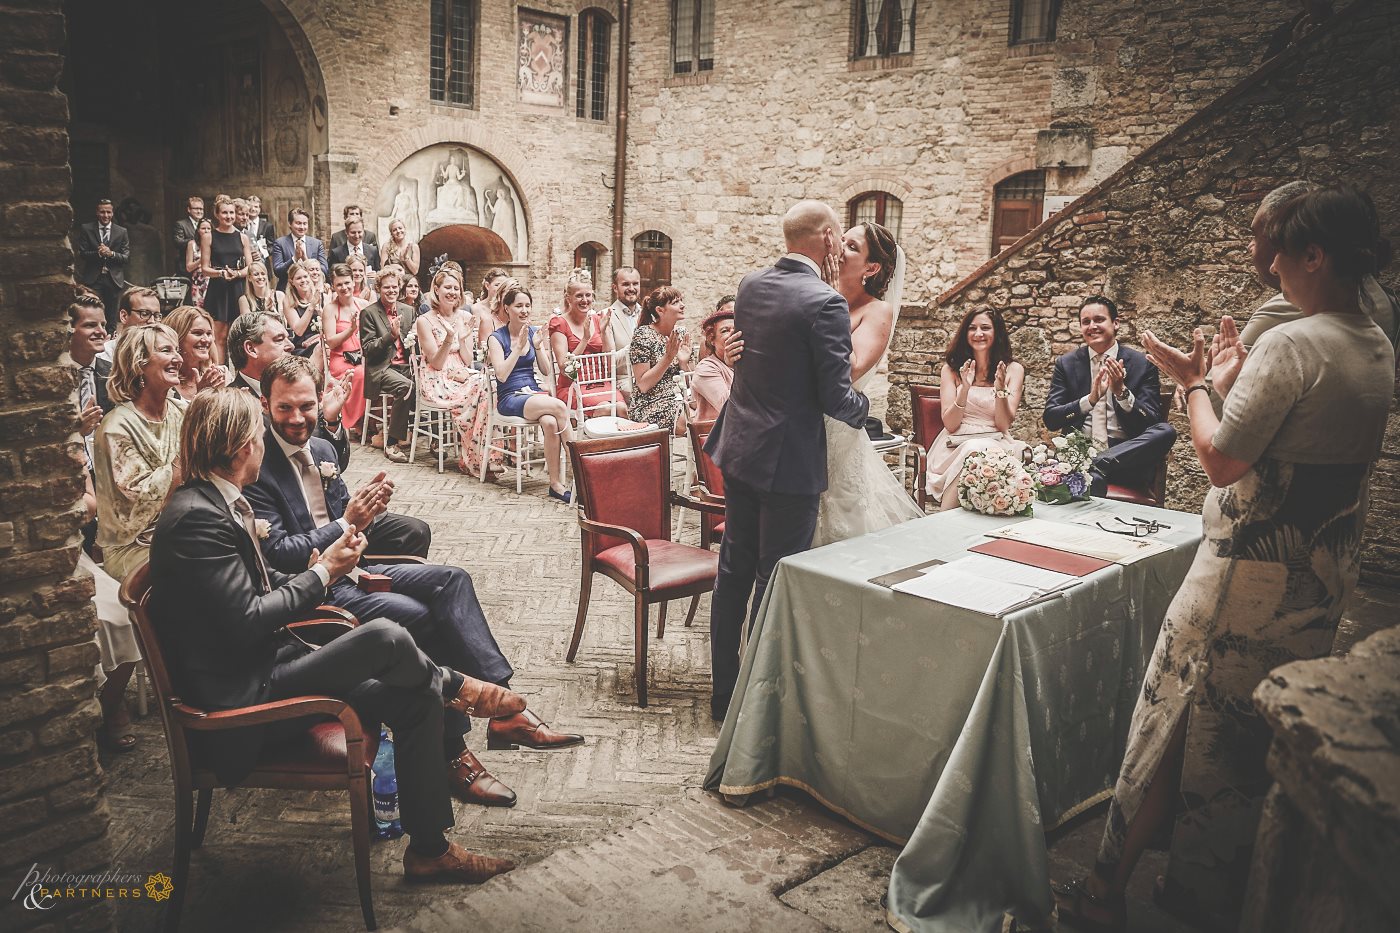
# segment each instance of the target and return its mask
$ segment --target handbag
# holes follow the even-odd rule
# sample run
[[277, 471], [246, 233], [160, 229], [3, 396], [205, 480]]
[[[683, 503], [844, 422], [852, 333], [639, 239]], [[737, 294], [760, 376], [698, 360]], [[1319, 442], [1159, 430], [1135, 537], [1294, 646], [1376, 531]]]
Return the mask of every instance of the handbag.
[[357, 366], [363, 364], [363, 355], [361, 351], [344, 351], [343, 357], [347, 363], [353, 366]]

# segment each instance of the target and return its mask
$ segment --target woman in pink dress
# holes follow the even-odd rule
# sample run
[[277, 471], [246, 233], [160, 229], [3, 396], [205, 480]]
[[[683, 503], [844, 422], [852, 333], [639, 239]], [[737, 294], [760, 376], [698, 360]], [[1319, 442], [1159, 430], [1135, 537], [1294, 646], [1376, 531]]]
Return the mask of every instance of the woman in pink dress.
[[348, 371], [354, 373], [350, 391], [342, 411], [342, 419], [347, 431], [356, 431], [365, 412], [363, 360], [359, 337], [360, 312], [367, 303], [353, 295], [353, 282], [350, 268], [345, 264], [337, 264], [332, 270], [332, 288], [334, 297], [322, 311], [322, 332], [327, 353], [327, 365], [332, 377], [339, 378]]
[[[459, 431], [459, 470], [470, 475], [480, 473], [483, 442], [488, 413], [485, 373], [472, 368], [475, 338], [470, 306], [465, 304], [462, 277], [457, 266], [442, 267], [434, 278], [432, 310], [417, 317], [415, 328], [422, 364], [418, 374], [420, 395], [435, 407], [451, 409]], [[493, 452], [487, 475], [499, 472], [501, 455]]]
[[606, 353], [611, 354], [615, 349], [609, 327], [610, 309], [598, 314], [592, 311], [594, 293], [586, 272], [576, 269], [566, 286], [563, 310], [551, 318], [547, 328], [557, 376], [556, 395], [574, 410], [577, 406], [576, 392], [581, 392], [585, 415], [612, 414], [611, 404], [616, 404], [616, 416], [625, 417], [627, 412], [625, 402], [616, 387], [616, 373], [612, 382], [585, 379], [575, 388], [573, 379], [564, 373], [570, 357]]
[[958, 507], [958, 485], [964, 460], [972, 451], [1000, 448], [1019, 459], [1028, 446], [1008, 433], [1021, 399], [1025, 371], [1023, 365], [1013, 360], [1008, 330], [998, 310], [973, 310], [966, 314], [948, 347], [941, 375], [941, 408], [945, 428], [928, 448], [926, 490], [940, 501], [942, 510]]
[[734, 376], [734, 370], [726, 360], [723, 351], [726, 342], [734, 330], [733, 296], [724, 296], [717, 305], [716, 311], [702, 323], [702, 357], [695, 369], [691, 384], [692, 420], [696, 422], [713, 422], [729, 398]]

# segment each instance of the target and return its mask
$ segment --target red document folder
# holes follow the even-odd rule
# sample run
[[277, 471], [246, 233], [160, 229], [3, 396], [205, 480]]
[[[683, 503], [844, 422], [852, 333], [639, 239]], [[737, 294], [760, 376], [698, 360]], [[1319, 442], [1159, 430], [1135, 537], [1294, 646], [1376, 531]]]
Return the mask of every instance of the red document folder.
[[1112, 561], [1065, 552], [1034, 544], [1003, 539], [994, 539], [967, 549], [973, 552], [1008, 560], [1048, 570], [1076, 576], [1085, 576], [1095, 571], [1114, 565]]

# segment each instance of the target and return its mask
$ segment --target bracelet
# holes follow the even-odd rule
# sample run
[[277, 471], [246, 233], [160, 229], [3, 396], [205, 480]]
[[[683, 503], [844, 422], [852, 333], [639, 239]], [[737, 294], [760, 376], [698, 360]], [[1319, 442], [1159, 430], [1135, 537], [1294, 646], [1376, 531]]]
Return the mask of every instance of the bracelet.
[[994, 397], [1000, 399], [1008, 399], [1011, 393], [1010, 393], [1009, 389], [994, 389]]
[[1184, 394], [1184, 398], [1188, 400], [1191, 393], [1200, 390], [1209, 393], [1209, 388], [1205, 383], [1200, 383], [1187, 388]]

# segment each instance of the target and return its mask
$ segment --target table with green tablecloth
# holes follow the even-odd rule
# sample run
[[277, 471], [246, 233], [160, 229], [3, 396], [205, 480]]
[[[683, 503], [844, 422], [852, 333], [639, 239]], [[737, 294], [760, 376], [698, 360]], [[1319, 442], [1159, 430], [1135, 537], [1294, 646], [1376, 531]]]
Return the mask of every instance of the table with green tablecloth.
[[1140, 517], [1171, 525], [1154, 536], [1172, 547], [1131, 564], [1097, 570], [1067, 592], [999, 619], [893, 590], [871, 579], [932, 560], [954, 561], [993, 530], [1019, 520], [952, 510], [786, 558], [776, 568], [743, 658], [737, 688], [710, 764], [706, 788], [743, 796], [781, 783], [802, 789], [836, 812], [891, 841], [906, 843], [890, 883], [889, 909], [892, 925], [924, 931], [1000, 931], [1003, 911], [1031, 924], [1047, 918], [1051, 904], [1044, 833], [1107, 796], [1119, 769], [1133, 706], [1166, 608], [1185, 576], [1201, 537], [1200, 516], [1100, 500], [1058, 506], [1036, 505], [1036, 518], [1059, 522]]

